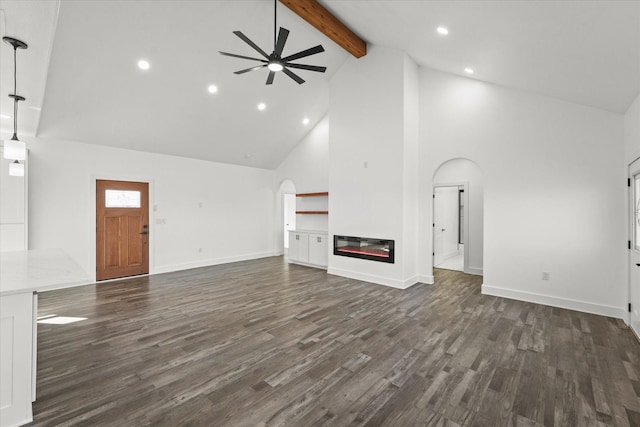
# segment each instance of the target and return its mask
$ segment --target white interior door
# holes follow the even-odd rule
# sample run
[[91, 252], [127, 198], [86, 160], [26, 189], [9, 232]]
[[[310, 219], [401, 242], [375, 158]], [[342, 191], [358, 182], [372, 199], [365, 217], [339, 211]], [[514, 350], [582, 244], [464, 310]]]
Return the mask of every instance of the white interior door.
[[457, 186], [434, 187], [434, 218], [433, 222], [434, 250], [434, 266], [437, 266], [447, 259], [458, 254], [459, 212], [459, 190]]
[[631, 213], [631, 226], [630, 230], [631, 250], [629, 250], [629, 257], [630, 301], [631, 305], [630, 322], [631, 326], [639, 336], [640, 334], [640, 159], [638, 159], [629, 166], [629, 176], [631, 180], [630, 194], [629, 194]]
[[284, 209], [283, 207], [284, 215], [284, 248], [287, 249], [289, 248], [289, 231], [296, 229], [296, 198], [295, 194], [289, 194], [285, 193], [283, 196]]

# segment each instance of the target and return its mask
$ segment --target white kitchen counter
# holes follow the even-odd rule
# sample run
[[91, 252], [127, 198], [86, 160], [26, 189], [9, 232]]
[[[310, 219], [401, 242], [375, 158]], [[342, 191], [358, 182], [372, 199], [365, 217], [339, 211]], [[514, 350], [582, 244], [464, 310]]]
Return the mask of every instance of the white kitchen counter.
[[75, 261], [60, 249], [45, 249], [41, 250], [35, 250], [12, 252], [0, 252], [0, 296], [29, 292], [40, 292], [91, 283], [89, 277]]
[[12, 252], [0, 252], [0, 372], [1, 376], [0, 389], [0, 427], [19, 426], [32, 421], [32, 403], [35, 399], [35, 390], [37, 343], [37, 293], [44, 291], [90, 283], [89, 277], [75, 261], [59, 249]]

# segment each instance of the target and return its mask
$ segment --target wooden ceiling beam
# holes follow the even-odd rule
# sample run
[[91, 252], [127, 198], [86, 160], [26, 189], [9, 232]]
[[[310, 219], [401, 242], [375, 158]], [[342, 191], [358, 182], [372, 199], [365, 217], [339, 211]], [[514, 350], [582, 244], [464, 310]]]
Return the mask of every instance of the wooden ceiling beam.
[[339, 45], [352, 55], [358, 58], [366, 55], [366, 42], [359, 37], [336, 17], [315, 0], [279, 0], [280, 2]]

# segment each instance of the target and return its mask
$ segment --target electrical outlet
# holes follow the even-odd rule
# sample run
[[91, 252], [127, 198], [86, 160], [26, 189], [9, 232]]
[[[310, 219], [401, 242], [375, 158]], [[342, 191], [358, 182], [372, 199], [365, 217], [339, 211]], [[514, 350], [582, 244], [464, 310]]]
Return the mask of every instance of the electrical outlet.
[[548, 272], [542, 272], [542, 280], [545, 281], [550, 281], [550, 273]]

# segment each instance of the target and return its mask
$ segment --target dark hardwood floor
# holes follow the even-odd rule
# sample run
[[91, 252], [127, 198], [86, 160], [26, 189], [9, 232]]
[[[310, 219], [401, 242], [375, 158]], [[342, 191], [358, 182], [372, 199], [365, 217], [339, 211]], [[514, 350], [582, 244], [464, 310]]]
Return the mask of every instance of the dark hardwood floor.
[[399, 290], [325, 274], [322, 270], [286, 264], [282, 256], [49, 292], [40, 294], [39, 314], [84, 317], [88, 320], [66, 325], [38, 325], [38, 398], [34, 405], [34, 426], [280, 426], [464, 426], [640, 426], [640, 345], [620, 320], [479, 294], [482, 277], [436, 269], [436, 283]]

